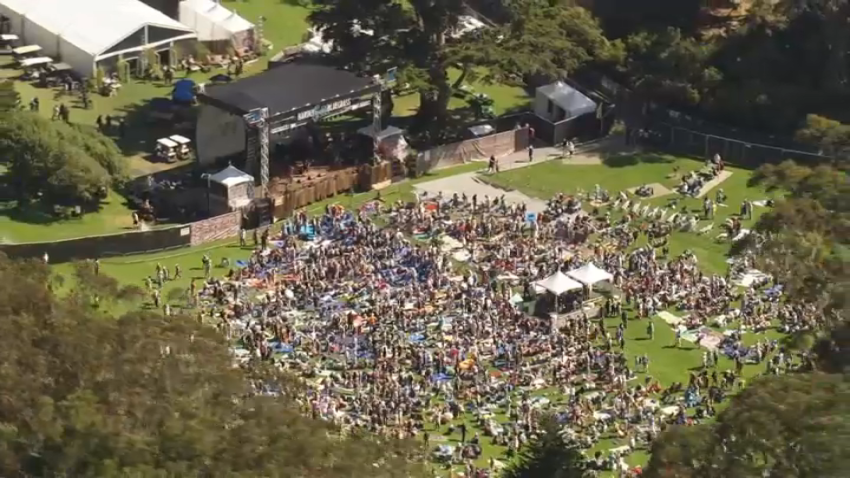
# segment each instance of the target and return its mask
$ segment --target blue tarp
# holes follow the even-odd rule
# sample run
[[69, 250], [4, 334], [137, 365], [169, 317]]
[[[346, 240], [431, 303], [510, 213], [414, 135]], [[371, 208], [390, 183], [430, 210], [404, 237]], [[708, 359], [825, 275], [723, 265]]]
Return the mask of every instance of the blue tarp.
[[176, 102], [193, 102], [195, 98], [195, 82], [190, 79], [183, 79], [173, 83], [172, 100]]

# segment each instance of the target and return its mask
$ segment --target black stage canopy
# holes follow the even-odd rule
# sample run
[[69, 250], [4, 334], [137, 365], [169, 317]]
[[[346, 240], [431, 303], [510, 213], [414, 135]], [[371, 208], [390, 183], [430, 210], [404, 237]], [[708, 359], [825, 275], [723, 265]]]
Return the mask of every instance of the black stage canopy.
[[238, 114], [246, 114], [257, 108], [268, 108], [268, 118], [273, 121], [275, 117], [286, 117], [313, 108], [323, 103], [337, 101], [380, 92], [382, 86], [370, 78], [363, 78], [347, 71], [316, 65], [289, 63], [272, 68], [262, 73], [223, 85], [208, 86], [204, 94], [198, 96], [200, 100], [226, 109]]

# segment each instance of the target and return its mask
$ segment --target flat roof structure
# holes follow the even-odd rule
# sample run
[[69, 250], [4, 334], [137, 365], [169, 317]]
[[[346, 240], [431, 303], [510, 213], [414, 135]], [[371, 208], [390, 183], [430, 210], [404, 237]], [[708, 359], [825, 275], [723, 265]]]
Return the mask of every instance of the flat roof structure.
[[222, 85], [208, 86], [204, 94], [198, 96], [203, 99], [212, 99], [211, 103], [217, 103], [239, 113], [246, 114], [256, 108], [269, 108], [269, 119], [278, 116], [287, 116], [326, 103], [381, 91], [381, 86], [372, 79], [358, 76], [353, 73], [325, 66], [290, 63], [278, 66], [257, 75]]

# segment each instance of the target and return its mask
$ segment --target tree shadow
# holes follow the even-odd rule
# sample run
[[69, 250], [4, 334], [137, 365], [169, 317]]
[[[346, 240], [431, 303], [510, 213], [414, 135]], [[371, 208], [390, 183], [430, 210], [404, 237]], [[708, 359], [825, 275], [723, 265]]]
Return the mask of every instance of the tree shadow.
[[602, 162], [605, 166], [612, 167], [623, 167], [634, 166], [640, 164], [663, 164], [672, 163], [673, 159], [668, 156], [654, 153], [636, 153], [616, 152], [614, 153], [605, 153], [601, 154]]
[[48, 205], [42, 202], [34, 202], [27, 205], [19, 205], [14, 201], [0, 202], [0, 216], [5, 217], [15, 222], [33, 225], [45, 225], [76, 220], [81, 220], [88, 214], [96, 213], [113, 202], [109, 200], [105, 200], [95, 204], [88, 205], [81, 210], [80, 214], [71, 213], [72, 208]]
[[162, 162], [154, 156], [154, 150], [157, 139], [177, 134], [192, 138], [194, 134], [197, 111], [194, 106], [182, 106], [174, 104], [170, 99], [162, 97], [156, 97], [122, 108], [118, 111], [123, 114], [124, 123], [123, 132], [117, 121], [113, 121], [112, 126], [104, 126], [103, 133], [113, 139], [126, 156], [142, 156], [147, 162]]

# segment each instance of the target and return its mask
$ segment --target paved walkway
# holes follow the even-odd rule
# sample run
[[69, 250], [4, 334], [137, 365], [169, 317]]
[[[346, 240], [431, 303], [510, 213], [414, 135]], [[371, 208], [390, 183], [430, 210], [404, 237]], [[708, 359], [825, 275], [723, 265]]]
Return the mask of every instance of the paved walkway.
[[[450, 197], [455, 193], [470, 196], [477, 194], [480, 201], [486, 196], [493, 198], [504, 196], [507, 204], [518, 204], [525, 203], [529, 211], [539, 213], [544, 211], [546, 207], [546, 202], [529, 196], [516, 190], [505, 190], [486, 183], [480, 179], [482, 173], [476, 172], [471, 172], [415, 184], [414, 189], [420, 193], [425, 192], [429, 196], [434, 196], [441, 192], [444, 197]], [[500, 170], [504, 171], [516, 169], [560, 158], [560, 150], [552, 147], [535, 148], [534, 162], [528, 163], [528, 152], [520, 151], [504, 157], [499, 160]]]
[[701, 198], [707, 194], [713, 189], [731, 176], [733, 172], [726, 170], [720, 172], [717, 176], [703, 185], [700, 191], [696, 197]]
[[[413, 188], [420, 193], [425, 192], [429, 197], [442, 193], [444, 197], [450, 196], [454, 193], [472, 195], [476, 193], [481, 201], [485, 195], [491, 198], [504, 196], [507, 204], [516, 204], [525, 203], [529, 211], [539, 213], [544, 211], [546, 207], [546, 201], [530, 197], [520, 191], [502, 189], [491, 185], [481, 180], [483, 174], [479, 172], [471, 172], [416, 184]], [[561, 161], [565, 164], [582, 164], [587, 165], [602, 164], [601, 155], [621, 153], [623, 149], [621, 138], [613, 137], [584, 146], [579, 144], [575, 155], [569, 158], [564, 158], [563, 149], [559, 147], [541, 147], [535, 149], [533, 162], [528, 162], [528, 153], [524, 150], [506, 156], [499, 159], [500, 171], [508, 171], [548, 161]]]

